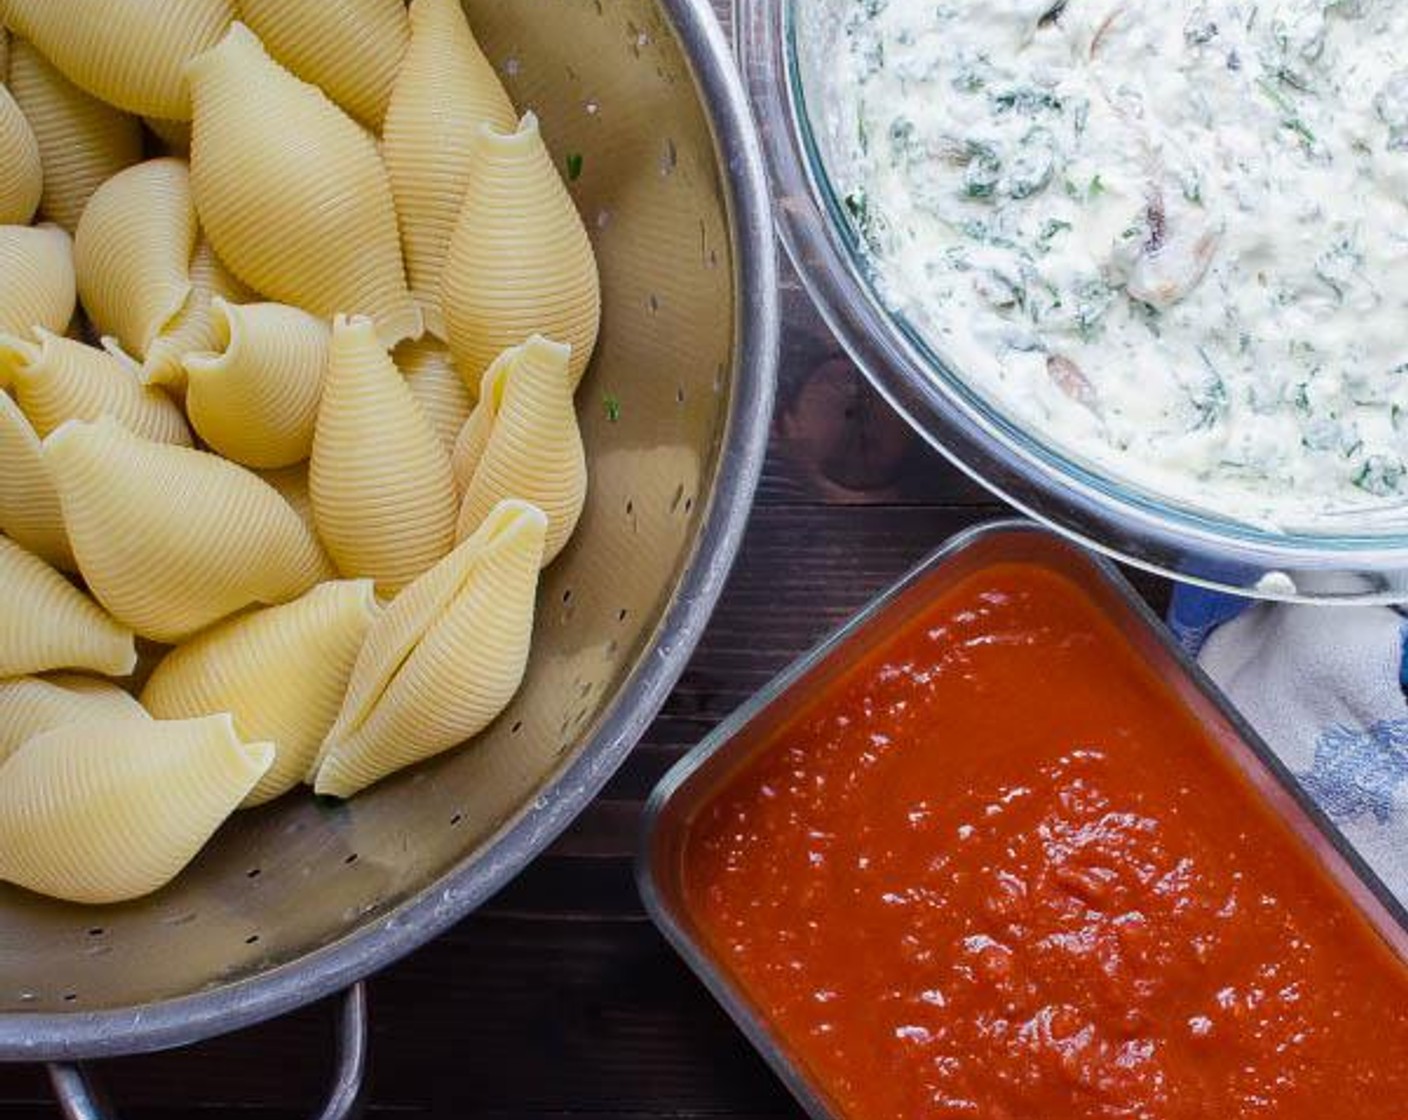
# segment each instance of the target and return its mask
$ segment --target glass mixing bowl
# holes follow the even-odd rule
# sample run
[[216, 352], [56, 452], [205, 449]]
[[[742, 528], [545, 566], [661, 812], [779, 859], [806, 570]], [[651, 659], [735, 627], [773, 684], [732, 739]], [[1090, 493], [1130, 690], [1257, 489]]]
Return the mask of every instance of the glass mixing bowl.
[[1408, 600], [1408, 511], [1327, 515], [1313, 530], [1281, 531], [1238, 521], [1208, 509], [1195, 509], [1134, 485], [1041, 439], [981, 394], [880, 298], [858, 234], [828, 173], [824, 140], [813, 114], [820, 104], [827, 22], [858, 0], [735, 0], [735, 47], [761, 128], [774, 192], [778, 230], [800, 278], [828, 324], [879, 392], [925, 437], [960, 468], [1018, 509], [1106, 554], [1180, 580], [1263, 598], [1309, 601], [1376, 602]]

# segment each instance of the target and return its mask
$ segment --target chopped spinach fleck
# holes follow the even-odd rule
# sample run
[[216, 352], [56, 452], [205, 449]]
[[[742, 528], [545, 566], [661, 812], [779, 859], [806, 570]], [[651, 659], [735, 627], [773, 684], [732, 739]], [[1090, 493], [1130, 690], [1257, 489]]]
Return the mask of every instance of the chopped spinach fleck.
[[964, 173], [963, 192], [966, 197], [974, 199], [987, 199], [993, 196], [1002, 173], [1002, 162], [996, 151], [988, 144], [971, 140], [966, 147], [967, 165]]
[[1073, 227], [1071, 223], [1060, 219], [1052, 218], [1044, 222], [1038, 234], [1037, 242], [1040, 252], [1049, 252], [1052, 240], [1061, 233], [1070, 231]]
[[1185, 42], [1191, 46], [1200, 46], [1208, 43], [1218, 36], [1219, 30], [1217, 23], [1212, 20], [1204, 18], [1191, 21], [1185, 26], [1184, 35]]
[[993, 93], [991, 98], [994, 109], [997, 113], [1013, 112], [1027, 116], [1034, 116], [1042, 112], [1061, 113], [1063, 106], [1061, 99], [1051, 91], [1033, 86], [1007, 87]]
[[1399, 459], [1390, 455], [1379, 454], [1369, 456], [1352, 478], [1353, 484], [1360, 489], [1375, 496], [1388, 497], [1400, 493], [1405, 479], [1408, 475], [1408, 467]]

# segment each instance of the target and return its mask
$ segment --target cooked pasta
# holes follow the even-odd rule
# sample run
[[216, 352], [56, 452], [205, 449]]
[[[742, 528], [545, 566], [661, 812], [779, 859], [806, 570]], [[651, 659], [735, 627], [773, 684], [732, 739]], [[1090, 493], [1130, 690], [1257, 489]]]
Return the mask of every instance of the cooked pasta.
[[91, 0], [5, 0], [3, 11], [8, 26], [44, 54], [70, 81], [101, 99], [131, 113], [179, 120], [191, 118], [190, 97], [183, 71], [187, 61], [217, 41], [233, 18], [233, 0], [104, 0], [100, 7]]
[[[309, 529], [316, 534], [314, 523], [311, 496], [309, 492], [308, 464], [304, 462], [293, 466], [275, 470], [257, 471], [258, 476], [277, 491], [304, 522]], [[328, 564], [330, 570], [333, 566], [329, 559]]]
[[410, 7], [411, 42], [394, 84], [383, 130], [383, 154], [394, 193], [411, 290], [422, 307], [427, 329], [443, 340], [446, 332], [440, 301], [441, 278], [450, 240], [464, 198], [478, 125], [487, 122], [502, 131], [513, 131], [518, 117], [499, 79], [473, 37], [459, 0], [413, 0]]
[[404, 342], [392, 353], [394, 361], [448, 453], [453, 451], [458, 434], [473, 408], [473, 398], [453, 364], [453, 360], [444, 344], [432, 339], [423, 339], [418, 341]]
[[543, 561], [545, 566], [555, 559], [574, 531], [586, 500], [587, 478], [585, 455], [569, 383], [570, 348], [535, 335], [487, 371], [476, 410], [476, 424], [465, 424], [465, 446], [456, 448], [454, 465], [463, 496], [456, 537], [462, 540], [477, 530], [491, 511], [505, 498], [518, 498], [531, 503], [547, 514], [548, 522]]
[[95, 597], [115, 616], [143, 636], [172, 644], [247, 606], [290, 601], [330, 575], [321, 548], [300, 518], [272, 488], [245, 469], [206, 452], [143, 440], [107, 417], [92, 423], [69, 421], [44, 440], [44, 457], [60, 497], [69, 537], [80, 571]]
[[101, 679], [62, 674], [45, 677], [26, 676], [0, 680], [0, 765], [29, 739], [44, 732], [76, 723], [115, 718], [147, 718], [147, 713], [138, 701], [117, 685]]
[[83, 669], [119, 677], [131, 673], [137, 664], [133, 632], [117, 622], [55, 570], [5, 536], [0, 536], [0, 678], [25, 675], [65, 668]]
[[189, 266], [190, 292], [181, 310], [151, 344], [142, 365], [142, 379], [149, 384], [165, 386], [175, 392], [185, 393], [186, 375], [182, 361], [188, 354], [212, 349], [220, 345], [220, 328], [211, 304], [216, 297], [231, 302], [246, 302], [254, 294], [226, 269], [206, 239], [200, 238]]
[[[452, 470], [461, 497], [472, 478], [474, 471], [484, 454], [494, 422], [497, 406], [491, 399], [487, 407], [479, 407], [478, 402], [457, 434], [451, 453]], [[521, 347], [510, 347], [494, 360], [481, 378], [480, 387], [500, 385], [502, 375], [521, 353]]]
[[250, 467], [273, 469], [298, 463], [310, 455], [329, 350], [329, 332], [326, 323], [299, 309], [270, 303], [235, 306], [216, 298], [213, 308], [219, 351], [190, 354], [183, 360], [188, 382], [186, 409], [196, 432], [219, 454]]
[[8, 85], [35, 134], [44, 173], [39, 213], [72, 234], [90, 197], [105, 180], [142, 159], [143, 141], [139, 121], [73, 85], [26, 41], [13, 41]]
[[470, 152], [470, 168], [463, 206], [449, 245], [442, 285], [442, 300], [450, 347], [463, 374], [474, 384], [497, 355], [538, 332], [572, 347], [571, 377], [574, 387], [582, 376], [596, 342], [600, 309], [599, 283], [594, 256], [584, 226], [540, 138], [536, 116], [528, 112], [516, 131], [506, 133], [482, 124]]
[[189, 157], [191, 135], [191, 122], [187, 120], [174, 120], [152, 117], [143, 117], [143, 123], [161, 144], [166, 154], [184, 157]]
[[230, 712], [241, 739], [272, 742], [277, 752], [274, 764], [244, 801], [247, 806], [259, 805], [301, 784], [339, 710], [352, 669], [368, 630], [380, 610], [371, 581], [325, 582], [292, 603], [247, 613], [209, 629], [167, 655], [155, 669], [143, 691], [141, 701], [156, 719], [175, 719]]
[[54, 226], [44, 225], [38, 227], [0, 226], [0, 332], [28, 334], [36, 325], [60, 333], [67, 329], [76, 305], [76, 283], [73, 265], [72, 243], [67, 233]]
[[68, 420], [91, 420], [108, 415], [138, 435], [161, 442], [189, 445], [192, 437], [179, 407], [162, 390], [142, 385], [137, 369], [110, 353], [41, 329], [34, 332], [35, 343], [14, 335], [0, 335], [0, 382], [8, 381], [19, 404], [41, 439]]
[[[530, 112], [521, 117], [473, 33], [462, 0], [0, 0], [0, 881], [66, 901], [103, 905], [139, 898], [168, 884], [237, 808], [262, 805], [307, 782], [319, 794], [346, 797], [479, 735], [514, 698], [528, 666], [541, 573], [573, 536], [587, 497], [587, 463], [573, 398], [597, 340], [602, 295], [591, 240]], [[138, 667], [141, 641], [170, 646]]]
[[64, 726], [32, 738], [0, 768], [0, 878], [38, 893], [74, 902], [103, 905], [137, 898], [161, 888], [188, 864], [271, 766], [275, 751], [271, 744], [241, 742], [229, 714], [184, 721], [161, 721], [131, 717], [114, 717]]
[[8, 90], [0, 84], [0, 224], [27, 224], [36, 213], [42, 193], [42, 164], [37, 139], [22, 111]]
[[97, 333], [115, 336], [127, 352], [143, 359], [155, 337], [180, 313], [191, 290], [190, 267], [198, 232], [187, 163], [177, 158], [160, 158], [141, 163], [119, 173], [96, 190], [81, 218], [74, 239], [74, 258], [79, 298]]
[[332, 100], [371, 129], [380, 129], [394, 80], [411, 35], [404, 0], [239, 0], [240, 18], [261, 38], [272, 56], [301, 78], [320, 87]]
[[421, 315], [406, 285], [390, 184], [372, 138], [313, 86], [301, 81], [271, 59], [251, 30], [236, 22], [218, 46], [195, 59], [189, 69], [195, 106], [191, 164], [196, 205], [203, 229], [220, 257], [241, 279], [272, 300], [297, 306], [324, 318], [343, 312], [369, 315], [387, 346], [422, 333]]
[[355, 666], [344, 705], [323, 747], [314, 780], [317, 793], [348, 797], [395, 771], [431, 757], [479, 733], [503, 710], [520, 685], [529, 653], [535, 595], [547, 521], [542, 512], [523, 502], [504, 502], [492, 512], [478, 532], [403, 592], [373, 625]]
[[58, 497], [42, 458], [40, 441], [27, 417], [7, 393], [0, 391], [0, 531], [53, 567], [72, 571], [75, 563], [64, 526]]
[[448, 455], [367, 318], [338, 316], [334, 322], [328, 370], [316, 427], [310, 465], [310, 489], [318, 533], [341, 573], [348, 578], [372, 577], [382, 592], [393, 594], [436, 564], [452, 548], [458, 501]]

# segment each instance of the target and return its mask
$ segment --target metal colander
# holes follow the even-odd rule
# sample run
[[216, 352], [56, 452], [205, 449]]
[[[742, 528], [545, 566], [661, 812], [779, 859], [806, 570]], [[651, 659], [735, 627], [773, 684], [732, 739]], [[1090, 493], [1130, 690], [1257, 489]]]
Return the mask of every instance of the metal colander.
[[572, 819], [623, 759], [663, 701], [699, 636], [738, 544], [766, 444], [777, 322], [774, 261], [760, 153], [725, 41], [705, 0], [471, 0], [471, 22], [519, 108], [537, 110], [553, 156], [578, 174], [570, 185], [595, 244], [604, 286], [600, 349], [577, 396], [591, 473], [591, 494], [576, 537], [543, 579], [530, 671], [517, 700], [477, 743], [384, 783], [347, 804], [325, 805], [298, 794], [236, 817], [174, 885], [140, 902], [103, 908], [75, 907], [0, 886], [0, 1060], [72, 1060], [176, 1046], [260, 1020], [348, 986], [444, 929], [500, 887]]

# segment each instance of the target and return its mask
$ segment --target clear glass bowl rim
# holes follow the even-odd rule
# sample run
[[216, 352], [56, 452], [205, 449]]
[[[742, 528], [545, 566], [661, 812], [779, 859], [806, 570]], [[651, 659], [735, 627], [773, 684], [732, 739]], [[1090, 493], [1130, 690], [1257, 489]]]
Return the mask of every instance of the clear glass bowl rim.
[[811, 131], [795, 47], [796, 15], [810, 0], [733, 0], [735, 50], [761, 130], [773, 189], [778, 233], [806, 291], [833, 332], [879, 393], [922, 435], [961, 470], [1019, 510], [1105, 554], [1181, 581], [1268, 599], [1372, 603], [1408, 600], [1408, 534], [1321, 536], [1275, 532], [1195, 513], [1089, 470], [1025, 432], [976, 393], [883, 305], [866, 274], [854, 230], [830, 181]]

